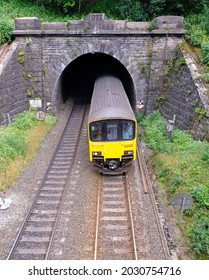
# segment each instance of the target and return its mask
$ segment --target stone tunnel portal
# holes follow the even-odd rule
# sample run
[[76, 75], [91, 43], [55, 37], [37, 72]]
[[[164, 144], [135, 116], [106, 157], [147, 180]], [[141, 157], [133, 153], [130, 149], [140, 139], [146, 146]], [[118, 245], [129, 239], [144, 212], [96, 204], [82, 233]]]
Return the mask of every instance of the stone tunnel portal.
[[120, 78], [122, 82], [128, 97], [131, 105], [134, 110], [135, 106], [135, 92], [133, 82], [131, 77], [129, 73], [123, 64], [113, 57], [109, 55], [102, 53], [96, 53], [89, 53], [81, 56], [72, 61], [64, 70], [61, 75], [61, 96], [63, 103], [69, 98], [72, 98], [80, 101], [81, 102], [90, 103], [95, 79], [98, 75], [105, 74], [111, 74], [116, 75]]

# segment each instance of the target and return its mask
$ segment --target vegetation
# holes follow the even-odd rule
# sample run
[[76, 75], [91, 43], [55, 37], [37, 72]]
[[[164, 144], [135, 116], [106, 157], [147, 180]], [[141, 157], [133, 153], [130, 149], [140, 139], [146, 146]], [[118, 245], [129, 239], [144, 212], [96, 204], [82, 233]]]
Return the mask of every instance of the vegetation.
[[11, 41], [11, 37], [10, 34], [12, 30], [13, 29], [11, 24], [8, 23], [8, 22], [1, 19], [0, 20], [0, 45]]
[[34, 16], [39, 18], [43, 21], [67, 21], [70, 19], [75, 19], [82, 18], [90, 12], [101, 12], [114, 19], [125, 19], [131, 21], [151, 21], [156, 17], [162, 15], [181, 15], [187, 17], [186, 26], [189, 32], [187, 37], [197, 45], [201, 45], [202, 40], [201, 36], [209, 33], [208, 20], [209, 22], [209, 4], [203, 0], [180, 0], [176, 1], [168, 0], [114, 0], [111, 1], [107, 0], [39, 0], [35, 1], [31, 0], [0, 0], [0, 45], [10, 40], [10, 32], [13, 27], [13, 20], [17, 17], [27, 17]]
[[156, 171], [158, 189], [167, 195], [163, 198], [165, 198], [169, 204], [172, 196], [179, 193], [188, 193], [193, 197], [194, 201], [192, 208], [184, 211], [184, 222], [181, 229], [185, 230], [190, 241], [196, 258], [203, 259], [209, 259], [209, 183], [208, 179], [209, 157], [209, 143], [205, 141], [202, 142], [193, 140], [191, 135], [178, 129], [174, 129], [172, 136], [172, 140], [170, 141], [167, 135], [167, 124], [159, 112], [154, 112], [145, 118], [140, 118], [140, 124], [144, 129], [144, 135], [140, 136], [149, 146], [154, 151], [153, 164]]
[[[209, 1], [203, 0], [111, 0], [30, 0], [0, 0], [0, 45], [11, 41], [10, 33], [14, 26], [14, 18], [19, 17], [37, 17], [44, 21], [65, 21], [82, 18], [91, 12], [105, 13], [109, 17], [115, 19], [123, 19], [131, 21], [150, 21], [154, 27], [154, 18], [161, 15], [177, 15], [185, 17], [185, 28], [187, 32], [185, 37], [195, 48], [199, 55], [199, 62], [205, 65], [203, 77], [206, 83], [209, 83]], [[172, 136], [172, 141], [169, 141], [166, 132], [166, 122], [158, 113], [154, 113], [144, 119], [139, 115], [140, 123], [144, 128], [144, 139], [154, 151], [153, 163], [156, 169], [157, 178], [159, 187], [166, 191], [166, 198], [169, 202], [172, 195], [182, 192], [189, 192], [195, 200], [192, 208], [184, 212], [184, 220], [183, 227], [191, 241], [191, 245], [197, 257], [201, 259], [209, 257], [209, 186], [207, 173], [209, 166], [209, 144], [205, 142], [197, 142], [188, 134], [175, 129]], [[21, 113], [11, 126], [0, 128], [0, 190], [5, 190], [19, 174], [22, 168], [29, 164], [38, 146], [50, 127], [54, 124], [55, 120], [52, 116], [48, 116], [44, 122], [37, 122], [33, 112]], [[208, 117], [205, 110], [197, 108], [197, 113]], [[23, 64], [25, 59], [19, 53], [18, 61]], [[158, 101], [162, 102], [165, 97], [161, 96]], [[181, 64], [186, 62], [181, 60]]]
[[36, 2], [45, 7], [49, 7], [53, 9], [58, 9], [60, 13], [73, 14], [86, 14], [90, 12], [104, 12], [109, 15], [122, 19], [139, 20], [149, 20], [156, 16], [164, 14], [177, 14], [186, 15], [192, 11], [197, 12], [201, 11], [204, 5], [204, 1], [192, 0], [179, 0], [175, 1], [169, 0], [114, 0], [111, 1], [107, 0], [45, 0], [39, 0]]
[[198, 57], [198, 63], [202, 63], [204, 67], [203, 79], [204, 79], [207, 84], [209, 80], [209, 3], [207, 3], [201, 13], [190, 13], [189, 15], [185, 17], [185, 22], [184, 24], [187, 31], [186, 36], [185, 34], [185, 39], [188, 40], [193, 47]]
[[28, 112], [24, 112], [19, 115], [9, 127], [0, 127], [0, 191], [5, 191], [13, 182], [18, 176], [24, 167], [25, 167], [30, 163], [34, 156], [37, 149], [42, 141], [44, 137], [50, 129], [56, 122], [56, 118], [49, 114], [48, 114], [43, 122], [38, 121], [34, 111], [30, 111]]

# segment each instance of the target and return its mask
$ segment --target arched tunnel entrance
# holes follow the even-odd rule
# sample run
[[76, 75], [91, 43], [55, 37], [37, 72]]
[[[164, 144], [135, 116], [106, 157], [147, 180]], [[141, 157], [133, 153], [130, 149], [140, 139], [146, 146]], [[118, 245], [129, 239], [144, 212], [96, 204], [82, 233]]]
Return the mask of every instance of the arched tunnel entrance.
[[94, 82], [97, 76], [103, 74], [111, 74], [116, 75], [120, 78], [122, 82], [128, 97], [131, 105], [134, 110], [135, 106], [135, 92], [133, 82], [131, 77], [129, 73], [123, 64], [113, 57], [109, 55], [103, 53], [99, 53], [89, 53], [81, 56], [72, 61], [64, 70], [61, 75], [61, 96], [63, 103], [69, 98], [75, 99], [81, 102], [90, 103], [93, 90]]

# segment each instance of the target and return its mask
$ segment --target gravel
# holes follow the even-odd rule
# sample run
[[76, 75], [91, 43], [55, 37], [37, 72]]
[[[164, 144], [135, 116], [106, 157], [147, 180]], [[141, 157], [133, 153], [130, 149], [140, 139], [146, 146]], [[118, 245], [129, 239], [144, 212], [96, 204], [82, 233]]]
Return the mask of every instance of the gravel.
[[46, 170], [56, 148], [63, 130], [68, 119], [71, 106], [72, 106], [72, 102], [70, 101], [65, 104], [60, 112], [58, 122], [47, 136], [35, 159], [33, 161], [31, 165], [23, 172], [21, 176], [9, 189], [5, 194], [0, 194], [1, 197], [7, 198], [11, 198], [12, 202], [11, 206], [5, 210], [0, 210], [0, 259], [2, 260], [6, 259], [26, 214], [41, 183], [44, 176]]
[[[89, 161], [87, 134], [87, 125], [86, 123], [80, 137], [80, 141], [72, 170], [71, 176], [68, 182], [68, 187], [62, 208], [60, 214], [60, 218], [55, 232], [53, 245], [49, 255], [49, 259], [68, 259], [77, 260], [94, 258], [94, 249], [96, 220], [97, 198], [97, 188], [100, 176]], [[46, 138], [36, 157], [29, 168], [24, 171], [19, 179], [7, 192], [4, 197], [12, 199], [12, 205], [6, 210], [0, 210], [0, 260], [6, 259], [25, 216], [29, 208], [40, 185], [46, 170], [58, 143], [63, 130], [67, 121], [72, 103], [70, 100], [63, 107], [59, 115], [58, 122]], [[130, 186], [130, 192], [132, 204], [134, 211], [134, 217], [138, 255], [138, 259], [165, 259], [155, 217], [149, 196], [143, 193], [140, 175], [139, 175], [137, 162], [132, 164], [128, 171], [128, 183]]]

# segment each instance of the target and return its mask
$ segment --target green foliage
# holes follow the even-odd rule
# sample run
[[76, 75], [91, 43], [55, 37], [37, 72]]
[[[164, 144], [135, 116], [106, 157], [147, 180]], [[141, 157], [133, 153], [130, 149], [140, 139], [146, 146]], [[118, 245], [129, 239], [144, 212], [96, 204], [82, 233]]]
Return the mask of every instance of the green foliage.
[[[203, 1], [199, 1], [195, 0], [189, 1], [177, 0], [179, 1], [163, 0], [113, 0], [59, 0], [39, 0], [35, 1], [29, 0], [0, 0], [0, 18], [11, 28], [13, 24], [13, 19], [17, 17], [27, 17], [34, 16], [39, 18], [43, 21], [67, 21], [71, 19], [80, 18], [91, 12], [105, 13], [109, 17], [116, 19], [125, 19], [133, 21], [152, 21], [155, 17], [163, 15], [189, 15], [191, 12], [196, 13], [203, 10]], [[1, 30], [7, 29], [6, 27], [0, 28], [0, 29]], [[11, 37], [3, 39], [8, 41]], [[153, 23], [149, 26], [153, 29]], [[11, 33], [7, 31], [6, 34]]]
[[177, 62], [177, 67], [180, 67], [186, 65], [186, 62], [184, 58], [180, 58]]
[[25, 140], [24, 134], [19, 133], [19, 131], [18, 130], [9, 128], [10, 129], [1, 129], [0, 132], [0, 158], [4, 159], [6, 161], [13, 159], [16, 156], [21, 155], [25, 155], [26, 151], [25, 146], [26, 145]]
[[202, 77], [205, 82], [208, 83], [209, 83], [209, 73], [204, 73]]
[[51, 6], [45, 6], [45, 4], [43, 4], [51, 1], [44, 1], [20, 0], [0, 0], [0, 17], [1, 21], [4, 21], [9, 27], [10, 25], [10, 32], [13, 28], [14, 24], [14, 19], [20, 17], [37, 17], [46, 22], [58, 21], [59, 22], [67, 21], [71, 19], [72, 19], [72, 15], [67, 15], [63, 13], [58, 9]]
[[163, 104], [166, 100], [166, 96], [165, 95], [161, 95], [157, 97], [156, 100], [158, 103]]
[[201, 47], [203, 41], [206, 40], [207, 36], [207, 33], [204, 27], [205, 18], [203, 13], [199, 14], [191, 14], [186, 17], [184, 23], [185, 28], [187, 31], [185, 38], [188, 39], [191, 44], [195, 47]]
[[151, 31], [156, 28], [157, 24], [157, 23], [156, 19], [152, 19], [154, 20], [150, 21], [149, 26], [149, 30]]
[[49, 113], [47, 113], [45, 119], [44, 118], [44, 123], [49, 126], [49, 129], [55, 125], [57, 121], [57, 118]]
[[135, 116], [138, 124], [141, 125], [141, 122], [145, 119], [145, 115], [142, 113], [140, 114], [136, 114], [136, 116]]
[[[170, 200], [171, 196], [183, 192], [190, 193], [194, 200], [193, 207], [185, 212], [184, 211], [185, 223], [185, 229], [187, 230], [188, 236], [196, 258], [202, 259], [209, 258], [209, 207], [209, 188], [208, 177], [209, 155], [209, 143], [205, 141], [195, 141], [190, 134], [175, 128], [172, 134], [172, 141], [169, 141], [165, 131], [165, 126], [166, 122], [159, 113], [155, 112], [145, 118], [141, 123], [144, 129], [144, 133], [143, 140], [155, 151], [153, 160], [156, 172], [158, 184], [167, 194], [168, 199]], [[189, 217], [187, 221], [186, 217]]]
[[7, 21], [0, 19], [0, 45], [5, 43], [7, 42], [11, 42], [11, 34], [10, 34], [13, 28], [12, 25], [7, 22]]
[[209, 34], [209, 5], [205, 5], [205, 7], [203, 13], [204, 17], [204, 21], [202, 23], [203, 26], [208, 36]]
[[174, 175], [170, 181], [170, 184], [168, 190], [168, 191], [170, 195], [175, 194], [178, 189], [184, 182], [184, 178], [178, 175], [175, 175], [175, 177]]
[[205, 117], [209, 116], [208, 115], [206, 110], [198, 107], [199, 108], [196, 108], [195, 112], [200, 115], [204, 116]]
[[203, 153], [201, 160], [202, 159], [209, 167], [209, 150], [205, 150]]
[[30, 112], [24, 112], [20, 113], [16, 119], [15, 119], [13, 123], [13, 127], [17, 128], [19, 130], [24, 131], [29, 129], [34, 126], [38, 124], [38, 121], [34, 112], [32, 111], [28, 111]]
[[117, 1], [116, 5], [114, 5], [113, 11], [118, 18], [131, 20], [134, 21], [141, 21], [146, 19], [146, 11], [145, 11], [141, 2], [142, 1], [124, 0], [120, 0], [122, 1]]
[[182, 15], [184, 16], [193, 13], [197, 14], [198, 13], [202, 11], [204, 7], [204, 1], [194, 0], [181, 0], [175, 1], [171, 0], [167, 0], [163, 2], [165, 2], [164, 11], [166, 11], [171, 14], [178, 15]]
[[171, 152], [170, 151], [170, 144], [167, 137], [167, 128], [166, 130], [167, 125], [165, 120], [162, 117], [159, 112], [155, 112], [147, 116], [145, 120], [141, 122], [142, 127], [146, 130], [145, 136], [145, 140], [148, 144], [150, 148], [155, 150], [156, 152], [163, 151], [167, 153]]
[[192, 195], [199, 207], [205, 208], [204, 207], [208, 208], [209, 206], [209, 185], [207, 185], [199, 184], [199, 185], [194, 187], [190, 190], [190, 194]]
[[203, 63], [208, 64], [209, 66], [209, 41], [205, 41], [207, 42], [203, 42], [201, 46], [202, 54], [202, 59]]
[[141, 3], [136, 1], [135, 0], [134, 4], [131, 5], [130, 10], [130, 16], [131, 20], [136, 21], [141, 21], [146, 20], [147, 16], [146, 17], [146, 12], [143, 7]]
[[198, 218], [198, 216], [195, 220], [195, 222], [191, 229], [189, 231], [189, 236], [191, 240], [191, 243], [193, 247], [195, 253], [200, 256], [204, 259], [208, 259], [209, 253], [209, 216], [205, 216], [204, 218]]
[[18, 53], [18, 61], [20, 64], [24, 64], [25, 61], [24, 56], [24, 52], [22, 51]]
[[76, 5], [76, 1], [75, 0], [67, 1], [69, 0], [65, 0], [61, 1], [62, 3], [64, 12], [67, 13], [70, 9]]
[[[7, 127], [1, 127], [0, 130], [0, 164], [2, 160], [8, 162], [6, 161], [10, 161], [16, 156], [20, 155], [24, 156], [27, 152], [26, 134], [31, 128], [37, 126], [39, 121], [38, 121], [36, 117], [35, 112], [32, 111], [28, 112], [24, 112], [19, 114], [15, 119], [11, 126]], [[47, 114], [45, 119], [44, 122], [45, 123], [51, 127], [55, 124], [56, 120], [56, 118], [48, 114]]]
[[192, 136], [180, 130], [176, 129], [175, 129], [172, 134], [172, 139], [173, 149], [175, 149], [177, 151], [185, 151], [190, 145], [193, 141]]

